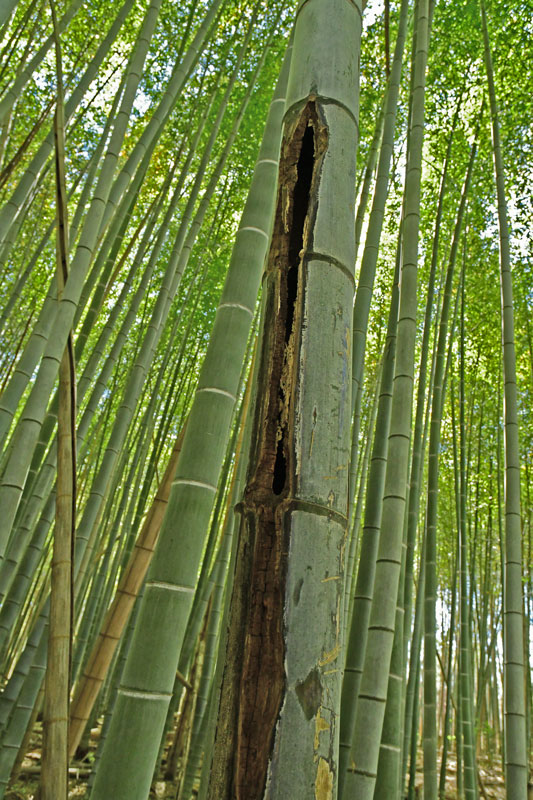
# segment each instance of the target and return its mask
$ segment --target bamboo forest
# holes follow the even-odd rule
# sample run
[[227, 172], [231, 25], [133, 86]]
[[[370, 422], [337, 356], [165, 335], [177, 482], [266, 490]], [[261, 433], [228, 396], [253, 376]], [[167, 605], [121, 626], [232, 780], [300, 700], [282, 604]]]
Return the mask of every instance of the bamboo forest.
[[533, 800], [533, 3], [526, 0], [0, 0], [0, 800], [193, 800]]

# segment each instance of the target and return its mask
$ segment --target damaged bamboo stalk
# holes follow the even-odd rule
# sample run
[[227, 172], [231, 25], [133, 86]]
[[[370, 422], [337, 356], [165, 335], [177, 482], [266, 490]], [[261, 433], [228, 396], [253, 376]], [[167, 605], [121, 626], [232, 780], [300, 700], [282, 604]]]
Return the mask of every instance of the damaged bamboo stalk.
[[[350, 355], [355, 235], [353, 215], [358, 108], [358, 46], [362, 13], [357, 3], [310, 0], [300, 4], [297, 16], [278, 182], [277, 208], [264, 288], [263, 326], [256, 409], [247, 483], [240, 508], [242, 515], [224, 675], [209, 792], [209, 800], [253, 800], [308, 796], [323, 800], [336, 795], [340, 690], [344, 555], [346, 539], [350, 408]], [[333, 60], [329, 44], [335, 37], [337, 44]]]

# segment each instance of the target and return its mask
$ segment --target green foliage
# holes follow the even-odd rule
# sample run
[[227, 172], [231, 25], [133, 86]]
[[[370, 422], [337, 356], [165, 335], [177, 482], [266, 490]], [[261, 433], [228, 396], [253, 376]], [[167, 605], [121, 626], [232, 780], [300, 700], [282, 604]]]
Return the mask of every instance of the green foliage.
[[[106, 591], [111, 594], [126, 554], [155, 493], [176, 437], [187, 417], [210, 338], [243, 206], [249, 189], [271, 98], [294, 19], [296, 2], [262, 2], [215, 141], [205, 166], [201, 162], [256, 4], [242, 0], [225, 0], [182, 90], [165, 121], [131, 206], [110, 209], [126, 222], [106, 245], [107, 222], [98, 234], [74, 329], [75, 341], [87, 320], [87, 341], [76, 365], [78, 381], [88, 367], [77, 417], [89, 416], [78, 451], [78, 522], [83, 518], [121, 406], [131, 398], [132, 409], [117, 467], [109, 478], [99, 515], [91, 529], [91, 549], [77, 611], [80, 620], [104, 562]], [[421, 185], [419, 263], [415, 365], [419, 362], [440, 182], [454, 113], [458, 113], [439, 234], [437, 289], [433, 301], [430, 353], [435, 342], [442, 288], [470, 147], [482, 113], [478, 149], [456, 266], [465, 270], [465, 381], [467, 457], [467, 525], [474, 657], [480, 666], [491, 627], [501, 632], [503, 519], [503, 392], [497, 209], [479, 6], [476, 0], [440, 0], [434, 6], [428, 61]], [[487, 6], [498, 101], [510, 219], [520, 431], [524, 585], [531, 613], [533, 429], [533, 99], [533, 17], [529, 0], [504, 0]], [[48, 155], [25, 191], [20, 212], [0, 239], [0, 392], [20, 378], [24, 382], [7, 427], [1, 474], [10, 456], [10, 442], [36, 378], [42, 354], [40, 328], [50, 320], [40, 316], [55, 273], [55, 211], [53, 158]], [[73, 255], [88, 219], [90, 203], [102, 167], [127, 67], [149, 3], [135, 3], [66, 125], [66, 168], [70, 223], [79, 222], [70, 246]], [[360, 453], [370, 432], [371, 403], [383, 351], [402, 210], [409, 115], [410, 70], [404, 63], [388, 193], [367, 334]], [[117, 178], [152, 120], [173, 74], [212, 4], [206, 0], [163, 0], [112, 177]], [[52, 131], [56, 81], [54, 47], [49, 48], [21, 88], [0, 127], [0, 208], [7, 208]], [[52, 415], [34, 454], [9, 547], [14, 549], [13, 564], [20, 563], [33, 536], [41, 548], [19, 597], [40, 597], [45, 586], [53, 518], [44, 508], [53, 486], [54, 418], [53, 391], [45, 399]], [[459, 351], [456, 326], [450, 333], [451, 369], [442, 420], [437, 535], [438, 590], [443, 607], [450, 605], [457, 541], [453, 414], [458, 421]], [[386, 85], [384, 12], [371, 1], [363, 17], [357, 181], [360, 187]], [[164, 315], [154, 322], [152, 318], [198, 170], [202, 182], [191, 213], [197, 212], [215, 166], [224, 149], [266, 47], [266, 52], [241, 125], [191, 249], [181, 281]], [[21, 0], [0, 32], [0, 102], [52, 31], [48, 2]], [[119, 4], [93, 0], [83, 3], [61, 35], [67, 101], [78, 85], [119, 9]], [[33, 606], [26, 601], [5, 636], [0, 625], [2, 662], [11, 674], [35, 620]], [[123, 398], [150, 325], [158, 325], [158, 338], [137, 397]], [[486, 708], [478, 732], [491, 747], [499, 732]], [[151, 273], [127, 331], [120, 333], [148, 269]], [[391, 53], [397, 31], [400, 2], [390, 2]], [[169, 220], [163, 221], [183, 169], [181, 192]], [[15, 575], [0, 569], [0, 592], [9, 591]], [[438, 635], [439, 648], [446, 641], [449, 615], [444, 613]], [[111, 328], [97, 363], [91, 359], [108, 324]], [[26, 373], [15, 371], [34, 350], [36, 355]], [[114, 574], [102, 555], [109, 550], [117, 560]], [[71, 5], [64, 0], [56, 4], [59, 18]], [[457, 276], [452, 291], [452, 308], [460, 288]], [[98, 302], [98, 280], [106, 287], [103, 300]], [[159, 231], [163, 240], [156, 256], [153, 250]], [[106, 358], [113, 361], [98, 385]], [[420, 560], [421, 522], [415, 560]]]

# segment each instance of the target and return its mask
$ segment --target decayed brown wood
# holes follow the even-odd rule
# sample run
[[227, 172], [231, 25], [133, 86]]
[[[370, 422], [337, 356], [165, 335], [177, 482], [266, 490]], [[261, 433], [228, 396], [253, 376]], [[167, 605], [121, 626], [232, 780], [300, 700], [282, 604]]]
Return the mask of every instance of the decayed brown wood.
[[70, 715], [69, 744], [69, 758], [73, 757], [121, 636], [145, 576], [153, 554], [166, 508], [185, 430], [185, 425], [178, 437], [161, 483], [140, 532], [129, 561], [122, 576], [113, 601], [106, 615], [101, 629], [76, 690], [71, 706]]
[[285, 573], [288, 546], [284, 523], [294, 487], [295, 453], [293, 410], [303, 303], [301, 257], [314, 214], [311, 186], [320, 166], [326, 131], [318, 118], [315, 103], [311, 100], [300, 114], [282, 147], [276, 219], [267, 270], [265, 322], [258, 382], [258, 399], [248, 482], [241, 507], [243, 517], [240, 532], [217, 739], [209, 797], [214, 799], [259, 800], [263, 797], [276, 724], [285, 693], [284, 640]]
[[263, 795], [275, 728], [285, 689], [283, 618], [287, 544], [283, 523], [286, 510], [284, 502], [294, 488], [295, 457], [293, 435], [293, 398], [296, 385], [296, 365], [299, 348], [302, 309], [301, 256], [310, 209], [309, 194], [315, 163], [315, 129], [318, 125], [315, 105], [311, 101], [300, 116], [293, 134], [284, 146], [280, 166], [280, 192], [268, 269], [271, 279], [273, 306], [266, 319], [271, 321], [272, 333], [265, 356], [267, 367], [263, 375], [266, 402], [256, 422], [256, 440], [258, 444], [253, 471], [244, 496], [244, 514], [254, 545], [250, 574], [249, 608], [243, 657], [236, 753], [235, 786], [237, 800], [258, 800]]

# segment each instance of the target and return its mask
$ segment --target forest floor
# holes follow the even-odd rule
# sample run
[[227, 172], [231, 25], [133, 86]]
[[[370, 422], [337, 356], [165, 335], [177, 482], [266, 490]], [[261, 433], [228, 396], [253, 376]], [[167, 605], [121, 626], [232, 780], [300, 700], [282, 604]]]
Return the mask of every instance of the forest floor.
[[[499, 754], [492, 759], [478, 755], [478, 783], [480, 800], [505, 800], [505, 789]], [[457, 768], [455, 754], [451, 754], [447, 761], [446, 780], [446, 800], [457, 800]], [[423, 768], [422, 751], [418, 752], [416, 785], [418, 796], [422, 797], [423, 777]]]
[[[23, 760], [18, 777], [5, 794], [6, 800], [32, 800], [39, 784], [41, 753], [41, 745], [40, 724], [30, 743], [30, 749]], [[505, 796], [503, 779], [499, 756], [495, 754], [493, 760], [485, 756], [479, 758], [480, 800], [504, 800]], [[90, 773], [99, 734], [99, 730], [93, 729], [87, 753], [82, 760], [74, 760], [69, 770], [69, 800], [82, 800], [86, 794], [87, 783]], [[175, 800], [177, 787], [175, 781], [156, 780], [149, 797], [154, 800]], [[453, 754], [448, 761], [446, 787], [446, 800], [457, 800], [456, 779], [456, 758]], [[417, 798], [422, 796], [423, 775], [422, 770], [422, 754], [420, 750], [417, 765], [417, 776], [416, 780]]]
[[[39, 778], [41, 757], [40, 738], [38, 733], [32, 742], [32, 747], [23, 760], [18, 778], [5, 794], [6, 800], [32, 800], [39, 784]], [[502, 773], [498, 762], [500, 758], [495, 758], [492, 766], [487, 757], [482, 757], [479, 762], [480, 792], [480, 800], [504, 800], [505, 794]], [[85, 795], [95, 749], [97, 731], [93, 731], [96, 736], [91, 738], [89, 751], [83, 760], [74, 762], [70, 769], [69, 790], [69, 800], [81, 800]], [[150, 795], [153, 800], [170, 800], [176, 798], [176, 783], [172, 781], [154, 781]], [[446, 800], [457, 800], [456, 777], [456, 763], [453, 756], [448, 763], [446, 782]], [[417, 797], [422, 797], [422, 755], [420, 752], [417, 767]]]

